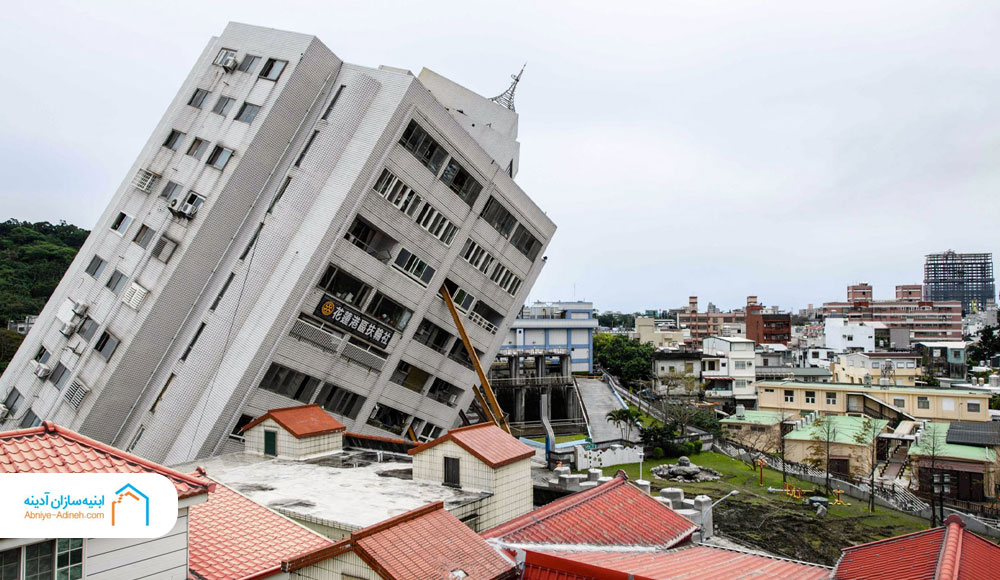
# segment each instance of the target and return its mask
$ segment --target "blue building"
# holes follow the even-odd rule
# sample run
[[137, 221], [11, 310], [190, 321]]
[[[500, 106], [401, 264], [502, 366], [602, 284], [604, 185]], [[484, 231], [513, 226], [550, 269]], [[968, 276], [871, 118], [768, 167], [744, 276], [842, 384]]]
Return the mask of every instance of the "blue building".
[[544, 352], [546, 357], [562, 359], [563, 367], [568, 361], [568, 372], [592, 373], [593, 369], [593, 335], [598, 325], [591, 302], [575, 302], [536, 302], [532, 305], [523, 307], [520, 314], [513, 324], [501, 348], [500, 356], [505, 355], [504, 351], [529, 351]]

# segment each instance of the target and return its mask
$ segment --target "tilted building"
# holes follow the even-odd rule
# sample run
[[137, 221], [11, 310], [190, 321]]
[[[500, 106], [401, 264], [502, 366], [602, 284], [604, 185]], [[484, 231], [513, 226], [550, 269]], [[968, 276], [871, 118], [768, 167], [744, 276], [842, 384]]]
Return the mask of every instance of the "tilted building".
[[488, 100], [426, 69], [416, 76], [406, 70], [346, 64], [313, 36], [233, 23], [207, 45], [0, 382], [0, 399], [7, 406], [6, 429], [51, 420], [157, 461], [177, 462], [242, 447], [231, 435], [265, 410], [305, 403], [318, 403], [354, 432], [432, 439], [451, 426], [472, 400], [476, 376], [439, 289], [447, 286], [481, 359], [493, 360], [540, 270], [555, 226], [513, 180], [518, 168], [517, 118], [509, 91], [501, 98]]

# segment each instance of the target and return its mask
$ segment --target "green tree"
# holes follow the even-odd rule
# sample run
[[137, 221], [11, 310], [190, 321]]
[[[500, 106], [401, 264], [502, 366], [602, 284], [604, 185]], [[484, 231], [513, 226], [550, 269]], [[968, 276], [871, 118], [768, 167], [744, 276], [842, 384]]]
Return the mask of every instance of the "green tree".
[[4, 372], [14, 354], [20, 345], [24, 337], [16, 332], [10, 331], [5, 328], [0, 328], [0, 373]]
[[642, 344], [636, 339], [632, 339], [624, 335], [596, 334], [594, 341], [595, 358], [605, 370], [619, 378], [626, 383], [649, 379], [652, 375], [652, 361], [653, 347], [649, 344]]
[[980, 362], [984, 360], [988, 360], [993, 356], [1000, 353], [1000, 334], [997, 333], [997, 328], [989, 325], [980, 332], [978, 341], [969, 345], [968, 352], [968, 362], [969, 366], [979, 366]]
[[623, 440], [627, 441], [631, 441], [631, 434], [633, 429], [641, 417], [641, 413], [637, 409], [629, 408], [620, 408], [609, 411], [606, 415], [606, 420], [614, 424], [621, 431]]

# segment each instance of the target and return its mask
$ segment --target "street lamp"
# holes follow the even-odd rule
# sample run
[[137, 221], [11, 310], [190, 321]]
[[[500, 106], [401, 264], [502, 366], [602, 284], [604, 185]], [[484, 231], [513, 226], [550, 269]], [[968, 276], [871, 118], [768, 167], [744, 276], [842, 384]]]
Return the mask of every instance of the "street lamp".
[[[728, 498], [739, 494], [739, 490], [733, 490], [719, 499], [712, 503], [707, 511], [709, 513], [713, 513], [713, 526], [714, 524], [714, 507], [724, 500]], [[702, 515], [700, 526], [701, 543], [705, 543], [706, 538], [705, 537], [705, 512]]]

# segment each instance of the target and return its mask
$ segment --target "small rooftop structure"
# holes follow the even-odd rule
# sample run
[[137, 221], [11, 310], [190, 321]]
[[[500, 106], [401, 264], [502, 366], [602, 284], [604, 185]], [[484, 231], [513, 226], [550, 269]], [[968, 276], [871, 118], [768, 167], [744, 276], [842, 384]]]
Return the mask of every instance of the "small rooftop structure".
[[1000, 561], [1000, 547], [965, 530], [965, 524], [958, 515], [952, 514], [947, 517], [943, 526], [927, 530], [842, 549], [841, 557], [832, 575], [833, 580], [894, 580], [900, 578], [914, 579], [985, 580], [997, 577], [996, 563]]
[[293, 572], [318, 561], [330, 558], [340, 559], [349, 554], [357, 557], [351, 570], [361, 562], [386, 580], [459, 580], [465, 578], [472, 580], [514, 580], [519, 577], [514, 562], [506, 558], [436, 502], [407, 512], [369, 527], [354, 532], [338, 543], [302, 554], [298, 557], [283, 564], [282, 571]]
[[0, 473], [156, 473], [167, 477], [175, 486], [179, 499], [205, 495], [214, 487], [213, 483], [163, 466], [117, 449], [45, 420], [40, 426], [0, 433]]
[[[881, 419], [871, 419], [864, 417], [837, 415], [822, 416], [822, 421], [828, 421], [832, 423], [835, 430], [831, 442], [852, 445], [870, 445], [874, 439], [873, 433], [864, 428], [865, 421], [870, 421], [874, 424], [876, 433], [881, 432], [888, 425], [889, 421]], [[786, 440], [802, 440], [811, 441], [821, 438], [825, 440], [825, 433], [821, 433], [816, 423], [810, 423], [785, 435]]]
[[343, 424], [316, 404], [312, 404], [270, 410], [249, 423], [242, 429], [245, 439], [245, 452], [254, 454], [286, 458], [301, 459], [320, 456], [342, 451], [343, 446], [343, 436], [346, 429]]
[[189, 566], [192, 578], [200, 580], [228, 580], [238, 578], [264, 578], [281, 572], [282, 561], [290, 559], [306, 551], [312, 551], [331, 546], [334, 542], [307, 528], [253, 501], [224, 485], [216, 483], [208, 502], [192, 507], [189, 512], [188, 528], [189, 538]]
[[448, 441], [452, 441], [492, 468], [498, 468], [534, 456], [534, 449], [516, 439], [492, 423], [482, 423], [449, 430], [445, 435], [409, 450], [409, 455], [416, 455]]
[[266, 413], [258, 417], [243, 427], [242, 431], [246, 432], [270, 418], [296, 438], [305, 438], [346, 431], [346, 427], [339, 421], [316, 404], [311, 404], [270, 410]]
[[617, 475], [601, 485], [565, 497], [484, 532], [483, 536], [508, 544], [557, 543], [561, 544], [654, 546], [667, 549], [690, 539], [697, 527], [690, 521], [629, 482], [624, 472], [619, 471]]

